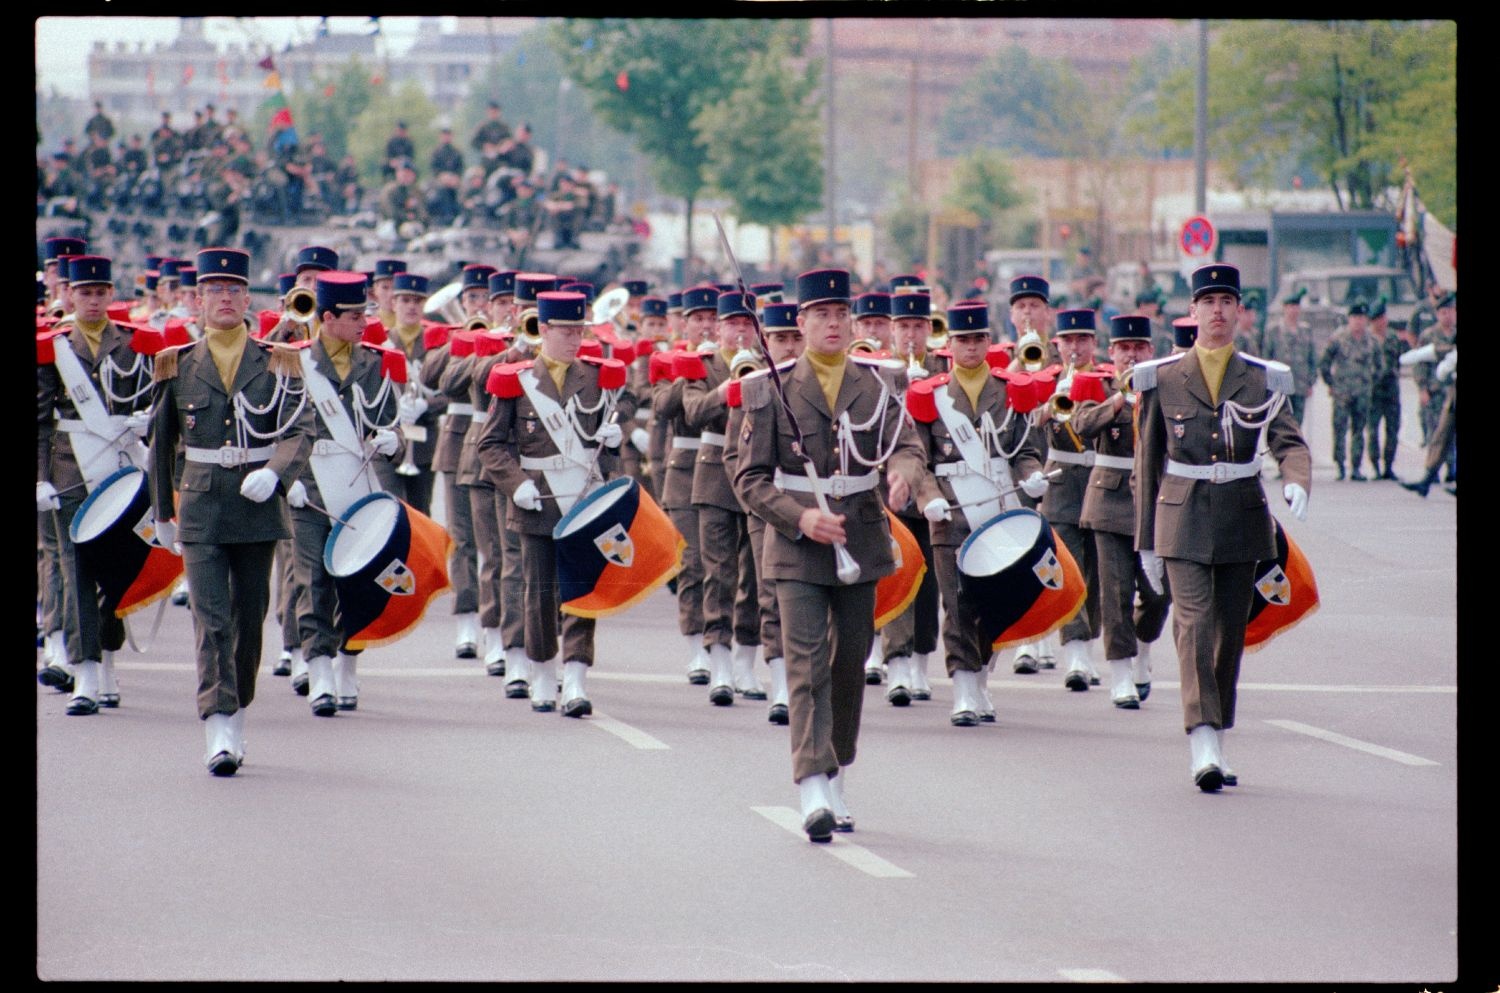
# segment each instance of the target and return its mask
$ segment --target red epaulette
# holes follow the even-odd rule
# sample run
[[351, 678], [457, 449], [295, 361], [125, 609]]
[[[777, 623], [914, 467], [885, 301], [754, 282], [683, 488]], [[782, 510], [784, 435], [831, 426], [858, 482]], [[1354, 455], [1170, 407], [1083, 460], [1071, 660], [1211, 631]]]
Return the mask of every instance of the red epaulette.
[[581, 360], [599, 369], [599, 385], [601, 389], [609, 390], [620, 389], [626, 384], [626, 364], [618, 359], [579, 355]]
[[377, 354], [381, 361], [381, 375], [395, 383], [403, 385], [407, 382], [407, 363], [404, 355], [400, 350], [385, 344], [377, 344], [362, 340], [361, 346]]
[[932, 423], [938, 419], [938, 412], [933, 394], [937, 389], [945, 387], [951, 379], [948, 373], [941, 373], [909, 383], [906, 397], [906, 407], [914, 420], [923, 423]]
[[532, 367], [533, 360], [529, 359], [511, 363], [500, 363], [492, 367], [486, 382], [486, 391], [492, 395], [502, 399], [514, 399], [523, 395], [524, 391], [519, 379], [519, 373]]

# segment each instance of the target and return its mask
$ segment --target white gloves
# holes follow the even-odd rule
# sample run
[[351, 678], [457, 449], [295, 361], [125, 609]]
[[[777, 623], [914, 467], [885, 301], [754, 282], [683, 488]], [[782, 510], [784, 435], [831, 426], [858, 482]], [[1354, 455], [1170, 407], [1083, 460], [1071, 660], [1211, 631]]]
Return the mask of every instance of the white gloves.
[[307, 507], [308, 497], [306, 487], [300, 479], [293, 482], [287, 491], [287, 502], [292, 508], [301, 509]]
[[923, 508], [923, 515], [929, 522], [936, 523], [952, 520], [951, 506], [947, 500], [940, 496], [928, 502]]
[[513, 495], [514, 504], [524, 510], [536, 511], [541, 509], [540, 492], [534, 481], [528, 479], [517, 488]]
[[1458, 350], [1455, 345], [1436, 367], [1435, 374], [1440, 381], [1446, 382], [1455, 376], [1458, 357]]
[[246, 477], [241, 486], [240, 491], [242, 495], [252, 502], [259, 503], [265, 502], [274, 492], [279, 481], [276, 472], [264, 467], [250, 472]]
[[370, 440], [375, 451], [382, 456], [393, 456], [399, 446], [399, 439], [395, 432], [387, 429], [376, 430]]
[[171, 520], [158, 520], [155, 525], [156, 541], [164, 548], [179, 556], [182, 554], [181, 546], [177, 539], [177, 534], [175, 522]]
[[1163, 578], [1164, 574], [1164, 564], [1160, 558], [1154, 551], [1142, 550], [1139, 554], [1141, 566], [1149, 584], [1154, 592], [1160, 596], [1164, 592]]
[[1029, 496], [1035, 499], [1041, 498], [1049, 488], [1050, 482], [1039, 469], [1020, 483], [1020, 488]]
[[607, 448], [618, 449], [623, 439], [623, 431], [618, 423], [604, 423], [598, 430], [596, 437], [600, 444]]
[[631, 441], [634, 447], [643, 455], [648, 452], [649, 440], [649, 433], [643, 428], [637, 427], [631, 431]]
[[1307, 513], [1308, 495], [1305, 489], [1297, 483], [1288, 483], [1284, 488], [1284, 497], [1288, 503], [1292, 514], [1299, 520], [1305, 521]]
[[149, 431], [151, 417], [148, 411], [138, 411], [127, 416], [125, 420], [126, 427], [140, 439], [145, 439]]
[[60, 509], [60, 502], [58, 492], [50, 482], [40, 481], [36, 483], [36, 504], [38, 512], [42, 512]]
[[428, 402], [420, 397], [403, 397], [398, 400], [398, 416], [400, 424], [409, 426], [415, 423], [428, 409]]

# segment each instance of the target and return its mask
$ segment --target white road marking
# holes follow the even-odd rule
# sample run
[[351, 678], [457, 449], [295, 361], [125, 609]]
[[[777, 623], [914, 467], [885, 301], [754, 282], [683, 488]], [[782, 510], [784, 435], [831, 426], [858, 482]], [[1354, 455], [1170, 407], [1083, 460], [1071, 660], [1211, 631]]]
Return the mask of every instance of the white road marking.
[[1351, 738], [1340, 734], [1290, 720], [1268, 719], [1266, 723], [1294, 732], [1303, 734], [1356, 750], [1411, 766], [1436, 766], [1440, 763], [1397, 750]]
[[1125, 979], [1107, 970], [1099, 969], [1059, 969], [1058, 974], [1067, 980], [1073, 982], [1118, 983], [1125, 983]]
[[584, 719], [584, 723], [588, 723], [620, 738], [638, 749], [647, 750], [667, 750], [669, 746], [643, 731], [595, 711], [590, 717]]
[[[835, 833], [832, 842], [826, 845], [817, 845], [831, 855], [869, 875], [879, 878], [913, 878], [913, 874], [891, 863], [859, 845], [845, 840], [846, 835]], [[757, 806], [751, 809], [799, 838], [806, 840], [801, 815], [791, 808], [778, 806], [767, 807]]]

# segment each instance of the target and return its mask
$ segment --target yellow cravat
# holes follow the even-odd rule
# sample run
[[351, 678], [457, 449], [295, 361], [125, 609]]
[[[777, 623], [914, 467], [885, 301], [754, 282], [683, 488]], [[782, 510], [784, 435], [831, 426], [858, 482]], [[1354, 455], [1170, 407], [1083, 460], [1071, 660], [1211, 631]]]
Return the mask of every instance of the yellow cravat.
[[203, 339], [207, 342], [210, 354], [226, 390], [230, 391], [248, 339], [248, 326], [242, 323], [234, 328], [228, 329], [208, 329]]
[[1234, 351], [1233, 343], [1212, 350], [1196, 343], [1194, 346], [1205, 381], [1209, 389], [1213, 404], [1218, 405], [1218, 393], [1227, 369], [1227, 364]]
[[846, 354], [826, 355], [811, 351], [805, 353], [817, 378], [828, 405], [830, 412], [834, 411], [836, 398], [842, 383], [846, 365]]
[[554, 360], [541, 353], [539, 356], [556, 387], [560, 396], [566, 376], [571, 363]]
[[353, 344], [346, 342], [340, 341], [327, 336], [320, 336], [320, 340], [341, 381], [348, 376], [352, 364]]
[[952, 371], [953, 377], [960, 385], [969, 399], [974, 410], [978, 413], [979, 397], [986, 381], [990, 375], [990, 368], [987, 362], [982, 361], [979, 365], [969, 368], [955, 366]]
[[77, 320], [76, 325], [81, 332], [90, 350], [91, 356], [97, 357], [102, 341], [102, 332], [109, 323], [107, 319], [90, 324]]
[[419, 323], [408, 326], [397, 325], [393, 327], [393, 331], [404, 352], [410, 355], [413, 345], [422, 334], [423, 328]]

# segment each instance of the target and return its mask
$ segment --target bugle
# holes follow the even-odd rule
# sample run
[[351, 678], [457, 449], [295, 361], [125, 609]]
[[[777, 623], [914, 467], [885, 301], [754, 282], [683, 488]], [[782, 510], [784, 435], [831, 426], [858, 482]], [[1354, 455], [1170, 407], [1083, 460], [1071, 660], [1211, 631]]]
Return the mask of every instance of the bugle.
[[283, 313], [286, 319], [303, 324], [309, 324], [315, 316], [317, 308], [316, 297], [312, 291], [302, 287], [294, 287], [285, 296]]

